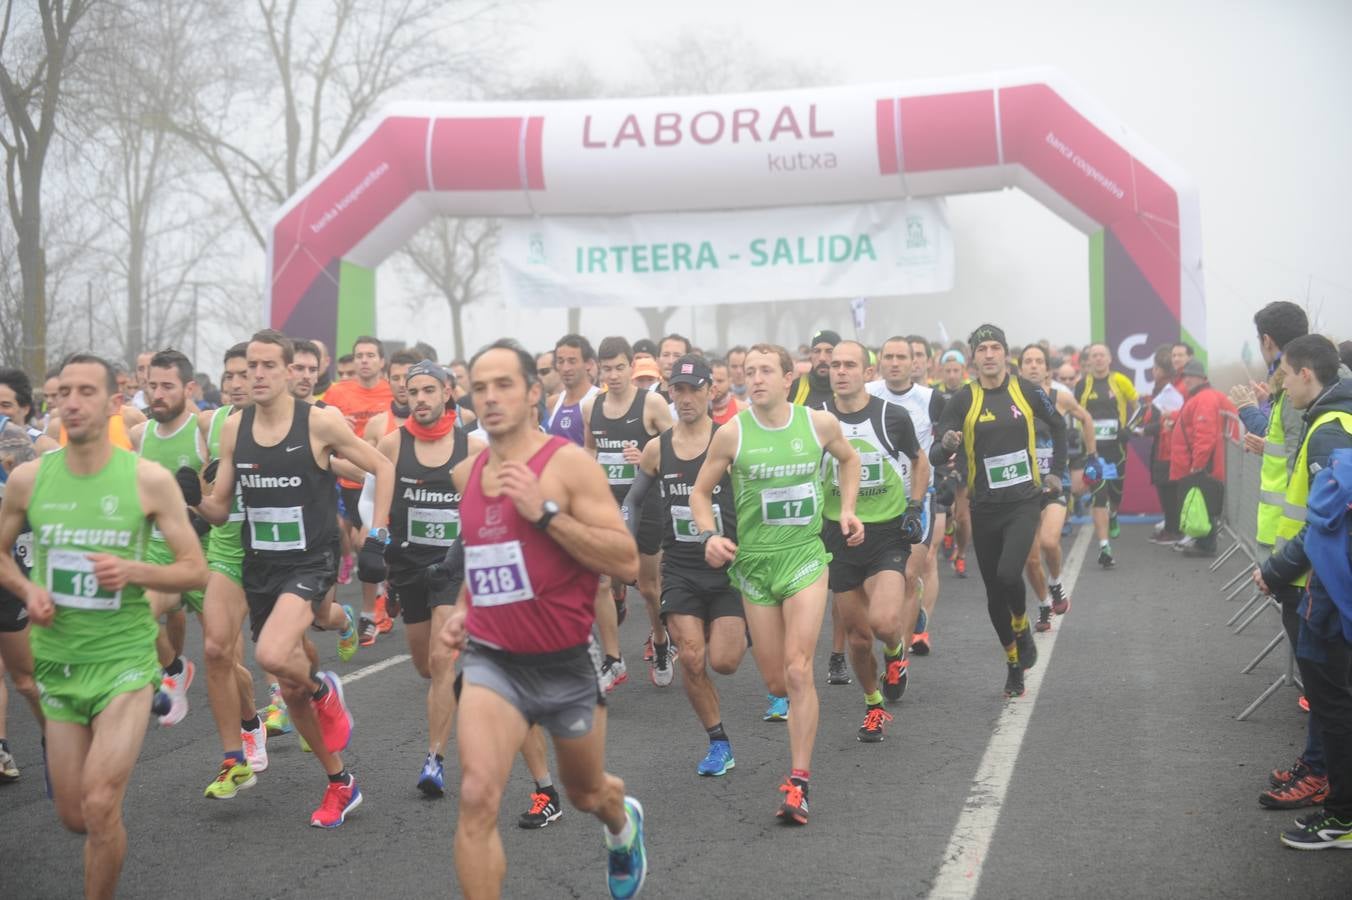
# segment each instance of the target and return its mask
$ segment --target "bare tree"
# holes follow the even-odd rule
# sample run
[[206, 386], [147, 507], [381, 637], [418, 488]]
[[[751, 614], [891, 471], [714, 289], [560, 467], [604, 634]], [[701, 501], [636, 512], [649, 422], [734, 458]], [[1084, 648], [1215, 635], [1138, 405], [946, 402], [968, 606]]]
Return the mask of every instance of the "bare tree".
[[[10, 220], [16, 234], [16, 254], [22, 281], [22, 358], [27, 371], [40, 373], [46, 370], [46, 266], [44, 254], [41, 187], [43, 172], [60, 109], [62, 81], [76, 49], [72, 41], [93, 0], [37, 0], [38, 30], [16, 28], [13, 0], [5, 0], [0, 29], [0, 99], [4, 107], [6, 128], [0, 131], [0, 147], [4, 149], [7, 196]], [[18, 61], [6, 61], [11, 51]]]
[[447, 302], [451, 316], [455, 359], [465, 359], [463, 319], [463, 308], [483, 295], [496, 251], [499, 224], [492, 220], [439, 217], [422, 229], [405, 248], [404, 254]]
[[[475, 82], [491, 64], [484, 47], [493, 38], [480, 36], [476, 29], [499, 5], [491, 0], [333, 0], [322, 13], [300, 0], [256, 0], [252, 13], [240, 4], [234, 24], [246, 37], [230, 45], [247, 48], [229, 62], [230, 72], [213, 90], [200, 92], [190, 110], [165, 125], [190, 142], [224, 183], [235, 209], [259, 247], [266, 246], [266, 218], [336, 154], [389, 98], [421, 80]], [[258, 123], [260, 109], [283, 127], [284, 139], [279, 151], [274, 142], [250, 145], [243, 123]], [[253, 85], [252, 90], [237, 90], [238, 84]]]

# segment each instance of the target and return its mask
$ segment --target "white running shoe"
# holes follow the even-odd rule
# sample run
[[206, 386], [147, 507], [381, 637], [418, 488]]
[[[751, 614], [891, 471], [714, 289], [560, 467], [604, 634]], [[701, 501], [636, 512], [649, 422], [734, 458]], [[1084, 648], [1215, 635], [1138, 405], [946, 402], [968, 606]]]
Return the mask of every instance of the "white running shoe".
[[619, 685], [628, 680], [627, 667], [624, 661], [620, 659], [612, 662], [608, 660], [601, 668], [600, 683], [603, 693], [609, 694]]
[[260, 721], [259, 728], [252, 730], [241, 730], [241, 737], [247, 761], [254, 772], [258, 774], [267, 770], [269, 763], [267, 748], [267, 733], [266, 726]]
[[160, 725], [166, 727], [176, 725], [185, 718], [189, 710], [187, 693], [195, 674], [195, 664], [190, 660], [183, 660], [183, 672], [176, 676], [163, 676], [161, 690], [170, 698], [171, 704], [169, 712], [160, 717]]

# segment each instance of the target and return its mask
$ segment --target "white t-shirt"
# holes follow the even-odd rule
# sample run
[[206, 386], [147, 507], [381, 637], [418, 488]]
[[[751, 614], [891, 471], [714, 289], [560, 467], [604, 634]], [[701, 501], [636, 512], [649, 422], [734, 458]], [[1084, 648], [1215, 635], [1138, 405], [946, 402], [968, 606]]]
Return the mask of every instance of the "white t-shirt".
[[[885, 381], [880, 379], [866, 384], [866, 391], [871, 395], [900, 406], [906, 410], [911, 418], [917, 439], [923, 451], [928, 454], [933, 442], [933, 427], [930, 412], [933, 395], [933, 389], [927, 386], [914, 384], [904, 393], [895, 393], [889, 389]], [[929, 483], [933, 484], [933, 469], [931, 468]]]

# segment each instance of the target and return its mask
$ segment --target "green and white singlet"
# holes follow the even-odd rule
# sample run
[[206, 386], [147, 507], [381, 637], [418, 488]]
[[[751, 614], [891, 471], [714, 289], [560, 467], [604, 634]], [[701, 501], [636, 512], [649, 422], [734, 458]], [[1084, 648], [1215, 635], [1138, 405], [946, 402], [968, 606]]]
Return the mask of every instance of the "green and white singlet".
[[731, 468], [733, 490], [737, 515], [739, 548], [751, 552], [764, 552], [802, 545], [818, 539], [823, 511], [820, 471], [823, 449], [811, 420], [810, 409], [800, 406], [790, 406], [790, 420], [778, 429], [761, 426], [752, 407], [738, 413], [739, 443]]

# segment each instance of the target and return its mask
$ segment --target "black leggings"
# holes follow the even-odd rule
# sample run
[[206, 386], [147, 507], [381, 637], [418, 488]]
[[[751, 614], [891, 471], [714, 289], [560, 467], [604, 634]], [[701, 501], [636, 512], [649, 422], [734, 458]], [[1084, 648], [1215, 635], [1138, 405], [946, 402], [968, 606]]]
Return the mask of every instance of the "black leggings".
[[1023, 571], [1033, 545], [1040, 520], [1040, 504], [1038, 496], [1026, 500], [1010, 503], [973, 505], [971, 512], [971, 539], [987, 594], [988, 613], [1002, 645], [1007, 647], [1015, 641], [1011, 618], [1026, 614], [1026, 595]]

